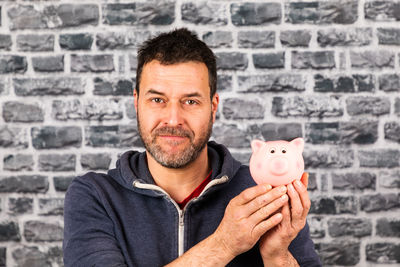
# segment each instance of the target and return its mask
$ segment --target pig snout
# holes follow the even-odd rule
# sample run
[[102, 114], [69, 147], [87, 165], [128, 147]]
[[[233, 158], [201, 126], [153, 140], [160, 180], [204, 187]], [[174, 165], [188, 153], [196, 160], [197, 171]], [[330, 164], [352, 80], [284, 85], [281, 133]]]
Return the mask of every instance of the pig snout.
[[270, 163], [270, 169], [272, 174], [277, 175], [282, 175], [288, 172], [289, 168], [289, 164], [287, 158], [283, 157], [276, 157], [272, 159]]

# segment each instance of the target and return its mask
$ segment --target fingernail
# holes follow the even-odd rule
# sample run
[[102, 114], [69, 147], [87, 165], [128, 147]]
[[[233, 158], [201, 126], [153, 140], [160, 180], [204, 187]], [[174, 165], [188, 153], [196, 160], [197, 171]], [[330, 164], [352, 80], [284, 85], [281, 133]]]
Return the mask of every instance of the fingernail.
[[288, 190], [292, 192], [295, 192], [295, 190], [292, 184], [288, 184]]
[[281, 186], [279, 189], [279, 191], [283, 193], [286, 192], [287, 188], [286, 190], [286, 186]]
[[284, 201], [288, 200], [288, 196], [285, 194], [281, 196], [281, 200]]
[[303, 184], [298, 180], [295, 180], [295, 183], [297, 187], [302, 188], [303, 188]]
[[272, 189], [272, 186], [270, 184], [266, 184], [265, 186], [265, 190], [268, 191]]

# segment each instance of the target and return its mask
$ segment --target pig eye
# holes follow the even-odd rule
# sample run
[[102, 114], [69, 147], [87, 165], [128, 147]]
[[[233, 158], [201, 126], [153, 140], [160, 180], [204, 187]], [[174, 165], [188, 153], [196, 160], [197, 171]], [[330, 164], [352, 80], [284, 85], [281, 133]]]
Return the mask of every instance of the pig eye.
[[286, 153], [286, 149], [284, 148], [282, 148], [281, 152], [284, 153]]
[[271, 154], [275, 153], [275, 148], [271, 148], [270, 151], [270, 153], [273, 153]]

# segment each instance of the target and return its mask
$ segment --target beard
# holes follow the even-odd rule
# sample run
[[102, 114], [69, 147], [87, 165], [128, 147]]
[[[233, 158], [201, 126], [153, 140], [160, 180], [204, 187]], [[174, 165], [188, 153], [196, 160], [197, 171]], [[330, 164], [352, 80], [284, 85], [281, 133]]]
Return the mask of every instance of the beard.
[[[185, 167], [196, 159], [205, 147], [212, 133], [213, 117], [211, 113], [209, 122], [205, 130], [201, 131], [197, 139], [194, 132], [180, 127], [174, 127], [166, 126], [154, 129], [150, 134], [144, 133], [140, 123], [140, 117], [138, 113], [137, 120], [138, 128], [140, 137], [147, 151], [159, 164], [167, 168], [171, 168], [176, 169]], [[189, 144], [179, 151], [172, 153], [171, 150], [164, 150], [159, 142], [158, 144], [158, 137], [161, 135], [170, 135], [184, 137], [189, 139]], [[178, 145], [179, 141], [175, 142], [168, 142], [172, 145]]]

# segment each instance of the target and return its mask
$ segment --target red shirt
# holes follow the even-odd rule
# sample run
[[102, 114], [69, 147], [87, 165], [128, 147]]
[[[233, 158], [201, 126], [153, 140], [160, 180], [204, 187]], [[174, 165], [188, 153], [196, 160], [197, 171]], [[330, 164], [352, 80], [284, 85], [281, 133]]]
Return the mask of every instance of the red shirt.
[[200, 194], [206, 186], [210, 181], [211, 179], [211, 175], [212, 171], [210, 171], [210, 172], [203, 182], [188, 196], [182, 201], [177, 203], [180, 207], [182, 210], [188, 202], [192, 199], [199, 196]]

